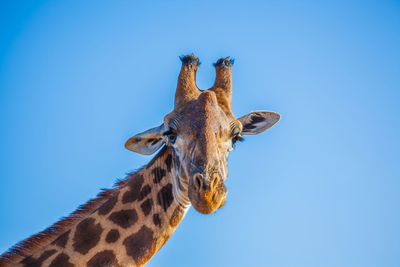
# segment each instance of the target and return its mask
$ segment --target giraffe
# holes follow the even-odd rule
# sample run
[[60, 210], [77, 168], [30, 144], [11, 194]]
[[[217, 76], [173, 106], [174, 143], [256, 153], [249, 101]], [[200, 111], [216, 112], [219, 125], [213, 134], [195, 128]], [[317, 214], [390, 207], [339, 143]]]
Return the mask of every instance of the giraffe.
[[215, 63], [216, 77], [214, 84], [210, 89], [202, 91], [196, 86], [196, 72], [200, 63], [197, 57], [192, 54], [180, 57], [182, 64], [175, 94], [174, 107], [171, 113], [166, 115], [161, 125], [138, 134], [130, 138], [125, 145], [127, 149], [141, 154], [150, 155], [160, 151], [148, 164], [138, 171], [128, 174], [126, 178], [117, 182], [113, 188], [104, 190], [96, 197], [80, 207], [69, 216], [62, 219], [43, 231], [19, 243], [0, 256], [0, 266], [63, 267], [85, 266], [90, 267], [117, 267], [143, 266], [165, 243], [177, 227], [191, 205], [200, 213], [209, 214], [214, 212], [225, 204], [227, 190], [224, 183], [228, 175], [227, 160], [237, 141], [241, 141], [243, 135], [251, 135], [263, 132], [279, 121], [280, 115], [274, 112], [262, 111], [252, 112], [238, 119], [232, 114], [232, 78], [231, 69], [234, 61], [229, 58], [221, 58]]

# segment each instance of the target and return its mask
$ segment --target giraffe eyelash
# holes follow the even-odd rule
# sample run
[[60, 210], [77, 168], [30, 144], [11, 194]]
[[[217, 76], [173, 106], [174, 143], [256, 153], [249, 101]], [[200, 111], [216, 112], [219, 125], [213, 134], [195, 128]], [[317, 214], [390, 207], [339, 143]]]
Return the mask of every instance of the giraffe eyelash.
[[165, 136], [172, 134], [176, 134], [176, 132], [172, 129], [170, 129], [162, 134]]
[[232, 147], [235, 148], [236, 146], [236, 144], [239, 140], [239, 142], [244, 142], [245, 139], [241, 136], [239, 135], [237, 135], [233, 137], [232, 140]]

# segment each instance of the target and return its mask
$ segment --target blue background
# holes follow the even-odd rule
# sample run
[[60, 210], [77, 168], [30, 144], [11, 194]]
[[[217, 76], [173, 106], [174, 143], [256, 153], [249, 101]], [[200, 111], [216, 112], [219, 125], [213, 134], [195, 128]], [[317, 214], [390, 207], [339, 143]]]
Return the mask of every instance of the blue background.
[[4, 251], [13, 244], [45, 228], [95, 195], [101, 188], [111, 187], [115, 180], [147, 163], [151, 158], [124, 150], [124, 142], [134, 134], [160, 124], [164, 115], [172, 110], [174, 92], [180, 66], [179, 55], [194, 52], [203, 63], [199, 69], [197, 83], [202, 90], [212, 86], [215, 75], [212, 63], [222, 56], [234, 56], [233, 79], [234, 84], [233, 111], [238, 117], [254, 110], [264, 109], [279, 112], [283, 119], [266, 133], [249, 137], [232, 152], [229, 160], [228, 197], [226, 206], [212, 215], [204, 216], [191, 209], [175, 233], [147, 266], [283, 266], [363, 266], [400, 266], [400, 260], [400, 25], [400, 1], [394, 1], [182, 1], [134, 1], [126, 0], [104, 1], [21, 1], [3, 0], [0, 4], [0, 250]]

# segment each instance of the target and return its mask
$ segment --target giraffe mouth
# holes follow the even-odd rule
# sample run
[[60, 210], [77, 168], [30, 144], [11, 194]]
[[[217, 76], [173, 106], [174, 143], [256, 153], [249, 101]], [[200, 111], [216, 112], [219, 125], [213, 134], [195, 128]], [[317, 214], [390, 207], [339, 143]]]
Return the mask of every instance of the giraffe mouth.
[[189, 180], [189, 190], [188, 194], [192, 205], [197, 211], [203, 214], [210, 214], [214, 212], [218, 209], [224, 206], [226, 200], [227, 190], [223, 182], [219, 182], [215, 187], [202, 187], [200, 191], [197, 185], [196, 187], [193, 177]]

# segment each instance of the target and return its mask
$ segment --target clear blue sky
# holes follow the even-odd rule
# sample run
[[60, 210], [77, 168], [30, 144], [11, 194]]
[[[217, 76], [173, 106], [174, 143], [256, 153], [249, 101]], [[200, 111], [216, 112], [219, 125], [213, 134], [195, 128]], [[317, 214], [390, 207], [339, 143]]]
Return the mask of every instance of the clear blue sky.
[[253, 110], [265, 109], [282, 113], [282, 120], [266, 133], [249, 137], [232, 152], [229, 160], [228, 197], [226, 207], [207, 217], [191, 209], [174, 235], [148, 265], [152, 267], [243, 266], [304, 267], [400, 266], [400, 1], [134, 1], [125, 0], [105, 1], [24, 1], [2, 0], [0, 6], [0, 250], [4, 251], [11, 245], [45, 228], [95, 195], [101, 188], [110, 187], [116, 179], [148, 162], [152, 158], [135, 154], [124, 149], [124, 143], [131, 135], [160, 124], [164, 115], [172, 110], [174, 91], [180, 66], [179, 55], [194, 52], [202, 61], [197, 80], [199, 87], [205, 89], [211, 86], [215, 75], [212, 65], [219, 57], [231, 56], [236, 59], [233, 71], [234, 92], [233, 111], [238, 117]]

